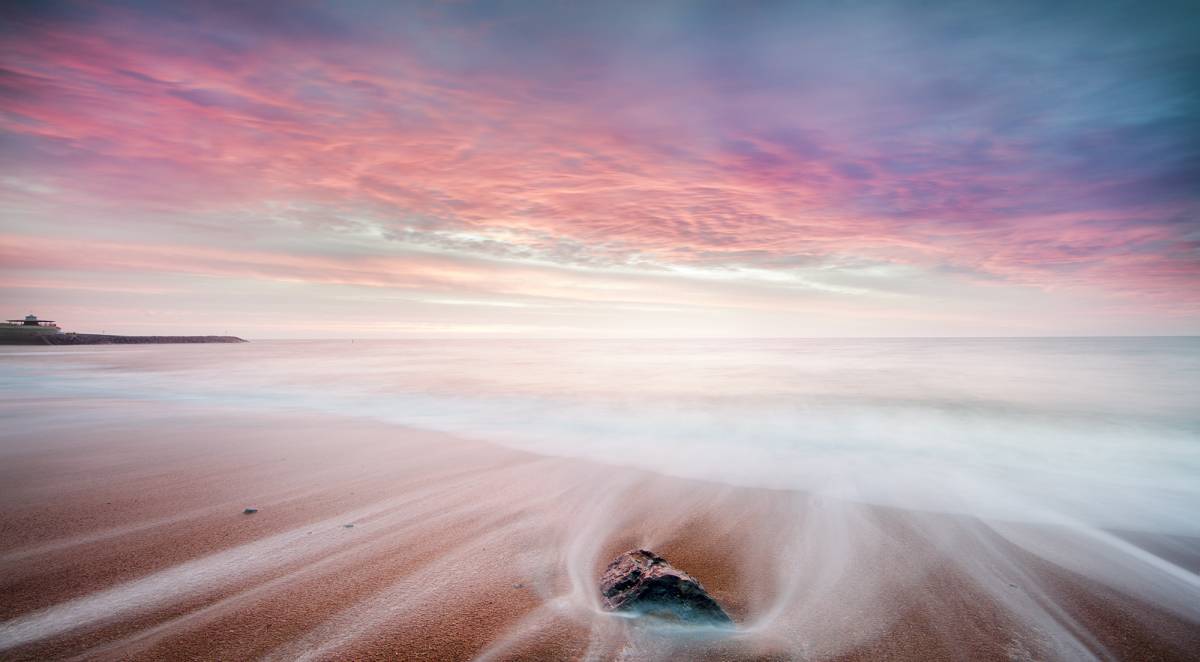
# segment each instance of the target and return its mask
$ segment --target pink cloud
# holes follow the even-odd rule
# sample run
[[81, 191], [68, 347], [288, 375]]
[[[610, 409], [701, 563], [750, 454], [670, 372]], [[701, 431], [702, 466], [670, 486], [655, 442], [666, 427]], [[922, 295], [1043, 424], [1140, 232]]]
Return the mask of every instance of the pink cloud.
[[[631, 266], [787, 270], [794, 264], [835, 269], [847, 263], [874, 262], [1050, 290], [1078, 287], [1194, 308], [1200, 267], [1196, 243], [1174, 219], [1195, 209], [1186, 200], [1108, 208], [1095, 200], [1066, 204], [1081, 191], [1075, 178], [1039, 182], [1014, 165], [1037, 154], [1032, 142], [990, 143], [987, 134], [965, 132], [949, 147], [912, 131], [886, 140], [858, 141], [851, 121], [821, 116], [827, 129], [779, 134], [748, 120], [715, 133], [705, 113], [687, 114], [688, 105], [713, 99], [702, 79], [674, 81], [666, 91], [638, 84], [605, 87], [611, 98], [547, 93], [548, 82], [510, 67], [448, 65], [405, 43], [357, 45], [354, 40], [301, 31], [300, 36], [267, 35], [235, 49], [209, 37], [218, 19], [201, 15], [194, 38], [173, 28], [155, 32], [153, 22], [128, 10], [109, 9], [88, 23], [35, 22], [3, 44], [1, 129], [14, 146], [4, 174], [54, 189], [53, 200], [9, 184], [3, 194], [32, 215], [51, 216], [59, 231], [88, 224], [91, 212], [108, 217], [153, 215], [154, 232], [199, 232], [186, 219], [262, 218], [278, 205], [316, 210], [299, 219], [337, 225], [344, 216], [400, 241], [409, 232], [460, 232], [483, 239], [456, 243], [454, 250], [499, 259], [516, 254], [571, 266], [587, 259]], [[486, 289], [493, 270], [452, 258], [397, 261], [385, 251], [349, 260], [309, 254], [246, 250], [213, 236], [204, 248], [8, 237], [4, 248], [7, 267], [55, 264], [59, 269], [171, 272], [377, 286]], [[486, 24], [445, 28], [446, 49], [496, 28]], [[784, 109], [797, 100], [766, 91], [746, 98], [751, 109]], [[579, 292], [578, 283], [559, 273], [568, 286], [524, 286], [525, 294]], [[516, 264], [504, 268], [514, 281], [545, 276]]]

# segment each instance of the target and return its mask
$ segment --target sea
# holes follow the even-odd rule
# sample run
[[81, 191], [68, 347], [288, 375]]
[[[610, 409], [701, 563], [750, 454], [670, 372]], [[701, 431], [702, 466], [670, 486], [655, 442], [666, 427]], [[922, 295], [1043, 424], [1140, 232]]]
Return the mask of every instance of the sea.
[[576, 458], [740, 486], [795, 490], [905, 509], [966, 514], [993, 519], [1200, 537], [1200, 337], [1058, 337], [1054, 338], [745, 339], [553, 339], [259, 340], [241, 344], [0, 347], [0, 394], [9, 401], [29, 403], [7, 422], [11, 433], [87, 424], [77, 418], [128, 417], [129, 409], [42, 407], [39, 403], [84, 400], [144, 403], [143, 416], [153, 419], [156, 403], [262, 412], [302, 411], [374, 419], [406, 427], [428, 429], [541, 454]]

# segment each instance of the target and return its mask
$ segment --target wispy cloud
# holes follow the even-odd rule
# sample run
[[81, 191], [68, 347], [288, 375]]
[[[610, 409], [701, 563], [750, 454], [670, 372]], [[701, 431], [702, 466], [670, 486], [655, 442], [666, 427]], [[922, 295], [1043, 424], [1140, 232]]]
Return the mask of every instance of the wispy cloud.
[[[246, 6], [47, 3], [8, 8], [0, 44], [0, 199], [8, 232], [37, 241], [38, 269], [203, 273], [215, 277], [438, 290], [449, 300], [474, 301], [497, 270], [506, 273], [508, 294], [579, 292], [576, 273], [602, 273], [610, 282], [638, 279], [642, 303], [691, 303], [714, 277], [739, 279], [784, 300], [798, 292], [840, 295], [850, 308], [892, 299], [914, 316], [944, 308], [962, 286], [1035, 298], [1070, 292], [1132, 316], [1200, 314], [1200, 133], [1195, 10], [1184, 5], [978, 6], [956, 3], [835, 8], [674, 3], [620, 10], [552, 3], [510, 16], [487, 4]], [[5, 269], [35, 269], [13, 245]]]

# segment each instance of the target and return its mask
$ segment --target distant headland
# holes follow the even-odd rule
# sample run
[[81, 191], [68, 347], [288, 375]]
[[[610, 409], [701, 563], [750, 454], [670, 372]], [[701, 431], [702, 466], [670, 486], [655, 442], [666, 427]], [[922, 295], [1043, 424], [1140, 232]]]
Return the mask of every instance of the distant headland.
[[31, 314], [22, 319], [8, 320], [0, 325], [0, 344], [75, 345], [126, 344], [213, 343], [240, 343], [248, 341], [235, 336], [135, 336], [63, 332], [53, 320], [42, 320]]

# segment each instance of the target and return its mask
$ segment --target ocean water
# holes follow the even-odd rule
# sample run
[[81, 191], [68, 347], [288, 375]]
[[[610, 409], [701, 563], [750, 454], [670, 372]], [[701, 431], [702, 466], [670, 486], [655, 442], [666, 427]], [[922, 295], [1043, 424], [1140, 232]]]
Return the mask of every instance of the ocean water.
[[[106, 645], [119, 654], [253, 603], [257, 576], [283, 572], [280, 590], [311, 572], [341, 578], [414, 545], [413, 521], [490, 522], [438, 552], [447, 562], [399, 579], [355, 603], [335, 608], [321, 625], [272, 652], [274, 660], [350, 656], [356, 645], [390, 637], [399, 622], [412, 626], [447, 593], [478, 584], [488, 567], [513, 567], [538, 594], [539, 605], [489, 644], [479, 659], [494, 659], [565, 622], [588, 635], [587, 649], [595, 659], [687, 659], [720, 643], [753, 656], [767, 649], [811, 659], [837, 657], [886, 634], [899, 617], [898, 598], [928, 608], [940, 644], [963, 660], [974, 656], [971, 639], [957, 639], [956, 629], [1000, 614], [1005, 627], [989, 634], [1010, 659], [1114, 659], [1113, 636], [1079, 607], [1078, 586], [1103, 587], [1134, 601], [1109, 604], [1126, 626], [1152, 632], [1175, 651], [1192, 651], [1200, 601], [1200, 338], [1059, 338], [1041, 339], [260, 341], [244, 344], [0, 348], [0, 392], [6, 400], [3, 440], [22, 453], [22, 440], [81, 439], [92, 426], [111, 422], [168, 435], [184, 409], [219, 418], [227, 413], [336, 414], [437, 431], [545, 455], [584, 458], [594, 463], [530, 462], [502, 470], [482, 489], [469, 477], [428, 488], [439, 496], [413, 505], [403, 491], [349, 513], [223, 549], [0, 623], [0, 651], [69, 635], [115, 618], [151, 613], [164, 600], [199, 598], [219, 590], [239, 596]], [[701, 521], [707, 536], [737, 539], [730, 567], [750, 578], [732, 597], [745, 606], [735, 630], [726, 632], [628, 627], [600, 609], [594, 581], [621, 535], [656, 550]], [[9, 551], [8, 562], [35, 563], [46, 554], [161, 526], [150, 519]], [[373, 523], [354, 538], [313, 536], [311, 531], [362, 517]], [[963, 616], [956, 594], [930, 578], [958, 576], [979, 610]], [[1047, 566], [1065, 571], [1075, 589], [1045, 579]], [[704, 479], [706, 485], [661, 479], [655, 474]], [[327, 444], [356, 444], [323, 428]], [[455, 444], [455, 453], [479, 453], [479, 446]]]
[[[169, 345], [0, 348], [0, 390], [7, 399], [92, 398], [174, 402], [265, 411], [310, 411], [360, 416], [459, 435], [540, 453], [575, 457], [744, 486], [792, 489], [870, 503], [999, 519], [1200, 536], [1200, 371], [1200, 338], [1047, 338], [1037, 339], [525, 340], [261, 341], [237, 345]], [[34, 427], [65, 423], [61, 408], [40, 417], [33, 409], [14, 423]]]

